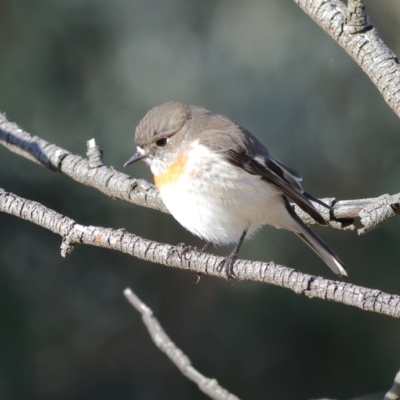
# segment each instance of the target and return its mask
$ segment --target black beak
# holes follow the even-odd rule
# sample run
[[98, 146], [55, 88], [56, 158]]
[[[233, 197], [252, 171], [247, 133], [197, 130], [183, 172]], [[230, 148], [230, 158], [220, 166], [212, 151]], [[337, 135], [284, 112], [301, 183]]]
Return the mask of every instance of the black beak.
[[125, 162], [124, 167], [128, 167], [127, 166], [132, 164], [145, 158], [146, 156], [147, 158], [147, 154], [143, 154], [135, 153], [132, 157], [128, 159], [126, 163]]

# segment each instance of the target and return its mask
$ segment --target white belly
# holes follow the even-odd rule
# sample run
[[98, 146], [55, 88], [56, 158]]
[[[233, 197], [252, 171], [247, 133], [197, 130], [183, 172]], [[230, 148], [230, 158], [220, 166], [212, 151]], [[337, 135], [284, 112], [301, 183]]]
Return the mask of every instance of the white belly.
[[[282, 201], [282, 193], [276, 186], [262, 180], [257, 176], [251, 175], [230, 164], [204, 147], [197, 146], [195, 156], [191, 156], [184, 173], [182, 177], [172, 185], [165, 185], [160, 188], [160, 193], [166, 206], [173, 216], [187, 229], [194, 234], [207, 241], [217, 244], [237, 243], [244, 230], [248, 230], [248, 238], [262, 226], [268, 224], [288, 229], [291, 221]], [[199, 165], [199, 155], [202, 161], [207, 160], [206, 164]]]

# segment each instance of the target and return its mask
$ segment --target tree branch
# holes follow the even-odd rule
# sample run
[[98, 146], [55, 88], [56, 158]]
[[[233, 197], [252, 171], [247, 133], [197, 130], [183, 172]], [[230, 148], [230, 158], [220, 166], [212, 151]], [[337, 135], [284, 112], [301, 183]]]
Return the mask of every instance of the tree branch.
[[357, 63], [361, 67], [378, 89], [387, 103], [400, 118], [400, 65], [398, 59], [392, 50], [385, 44], [372, 24], [365, 10], [362, 0], [348, 0], [348, 8], [341, 0], [294, 0], [296, 4], [333, 38]]
[[168, 356], [168, 357], [186, 377], [198, 385], [200, 390], [214, 400], [239, 400], [239, 398], [230, 393], [219, 385], [216, 379], [207, 378], [193, 367], [190, 360], [172, 341], [168, 336], [154, 315], [151, 309], [145, 304], [134, 294], [130, 288], [124, 290], [124, 295], [133, 307], [142, 314], [142, 319], [148, 330], [151, 337], [158, 348]]
[[400, 397], [400, 372], [398, 372], [396, 376], [393, 384], [391, 388], [386, 394], [383, 400], [398, 400]]
[[[82, 225], [36, 202], [24, 199], [0, 189], [0, 210], [32, 222], [62, 236], [61, 254], [65, 256], [72, 252], [75, 245], [81, 243], [116, 250], [147, 260], [173, 267], [213, 276], [226, 277], [217, 268], [222, 258], [200, 252], [193, 248], [157, 243], [121, 230]], [[370, 78], [394, 112], [400, 117], [400, 64], [395, 54], [383, 41], [367, 15], [362, 0], [348, 0], [348, 7], [341, 0], [294, 0], [307, 14], [331, 36], [351, 56]], [[83, 158], [35, 136], [25, 132], [0, 113], [0, 143], [12, 151], [40, 164], [53, 171], [60, 172], [83, 184], [96, 188], [109, 196], [162, 211], [168, 212], [156, 188], [146, 181], [135, 179], [106, 166], [100, 150], [92, 140], [88, 142], [88, 159]], [[235, 263], [233, 271], [238, 280], [249, 280], [269, 283], [290, 289], [296, 293], [342, 303], [396, 318], [400, 318], [400, 296], [387, 294], [377, 290], [313, 276], [271, 262], [267, 263], [239, 260]], [[368, 199], [337, 201], [333, 198], [323, 200], [333, 207], [330, 211], [315, 204], [331, 227], [341, 229], [354, 229], [353, 220], [359, 218], [364, 227], [358, 230], [360, 234], [369, 232], [399, 214], [400, 194]], [[184, 375], [196, 383], [202, 391], [214, 399], [239, 399], [218, 385], [216, 381], [205, 377], [192, 367], [190, 360], [182, 353], [168, 337], [149, 308], [128, 289], [123, 292], [133, 306], [139, 311], [156, 345], [174, 362]], [[390, 390], [385, 396], [385, 400], [400, 399], [400, 373], [398, 373]], [[315, 223], [307, 214], [295, 207], [298, 214], [308, 224]]]
[[[4, 114], [0, 113], [0, 143], [13, 152], [38, 163], [53, 171], [60, 172], [79, 182], [97, 189], [109, 196], [168, 213], [156, 187], [144, 180], [134, 179], [127, 175], [105, 165], [102, 152], [93, 139], [87, 142], [88, 146], [88, 159], [85, 159], [49, 142], [25, 132], [14, 123], [10, 122]], [[365, 225], [365, 229], [361, 229], [358, 233], [365, 233], [379, 226], [399, 214], [400, 194], [391, 196], [386, 195], [376, 198], [338, 201], [334, 198], [321, 199], [333, 208], [329, 210], [317, 203], [313, 203], [331, 227], [344, 230], [354, 230], [354, 218], [361, 218], [361, 222]], [[306, 224], [312, 225], [316, 222], [298, 206], [293, 207]]]
[[96, 153], [96, 147], [94, 143], [89, 141], [88, 145], [89, 149], [88, 154], [89, 160], [73, 154], [66, 150], [54, 144], [52, 144], [36, 136], [33, 136], [19, 128], [15, 123], [9, 122], [5, 114], [0, 113], [0, 143], [13, 152], [40, 164], [49, 169], [56, 172], [60, 172], [74, 180], [97, 189], [111, 197], [128, 201], [135, 204], [159, 210], [164, 212], [168, 212], [162, 201], [158, 191], [155, 187], [144, 180], [134, 179], [127, 175], [116, 171], [112, 168], [105, 166], [104, 161]]
[[[72, 219], [62, 215], [36, 202], [25, 199], [0, 189], [0, 211], [8, 213], [32, 222], [62, 236], [61, 255], [65, 256], [71, 252], [76, 244], [84, 244], [116, 250], [136, 257], [145, 260], [168, 266], [203, 274], [225, 278], [225, 273], [220, 271], [218, 267], [223, 258], [201, 252], [196, 249], [182, 245], [175, 246], [154, 242], [129, 233], [123, 229], [115, 230], [107, 228], [80, 225]], [[379, 290], [366, 288], [343, 282], [330, 280], [302, 273], [290, 268], [270, 262], [254, 262], [243, 260], [239, 260], [234, 263], [233, 272], [237, 280], [246, 280], [263, 282], [290, 289], [296, 293], [353, 306], [362, 309], [398, 318], [400, 317], [400, 296], [383, 293]]]

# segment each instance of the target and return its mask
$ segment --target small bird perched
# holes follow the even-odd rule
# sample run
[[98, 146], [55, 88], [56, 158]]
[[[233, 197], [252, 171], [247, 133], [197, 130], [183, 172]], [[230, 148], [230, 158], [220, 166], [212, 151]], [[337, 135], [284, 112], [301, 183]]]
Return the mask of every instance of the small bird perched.
[[154, 177], [154, 181], [166, 206], [175, 219], [188, 230], [207, 242], [205, 249], [211, 243], [217, 245], [236, 244], [235, 250], [219, 265], [221, 269], [225, 266], [228, 277], [232, 277], [232, 269], [242, 243], [264, 225], [268, 224], [294, 232], [298, 236], [338, 275], [347, 275], [344, 265], [333, 251], [308, 227], [302, 221], [289, 204], [288, 197], [320, 224], [327, 225], [326, 221], [309, 200], [317, 202], [329, 208], [326, 204], [305, 192], [300, 184], [302, 177], [296, 172], [271, 156], [266, 147], [247, 130], [226, 117], [215, 114], [202, 108], [171, 101], [150, 110], [139, 123], [136, 129], [135, 138], [137, 152], [125, 163], [124, 167], [141, 160], [148, 164]]

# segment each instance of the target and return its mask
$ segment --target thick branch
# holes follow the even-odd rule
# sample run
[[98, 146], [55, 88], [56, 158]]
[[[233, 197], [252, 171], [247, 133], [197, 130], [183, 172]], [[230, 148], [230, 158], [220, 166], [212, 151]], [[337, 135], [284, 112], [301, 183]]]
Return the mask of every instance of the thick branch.
[[294, 0], [303, 10], [307, 14], [333, 38], [351, 56], [370, 78], [394, 112], [400, 117], [400, 64], [395, 54], [382, 40], [366, 14], [362, 0], [348, 0], [348, 8], [341, 0]]
[[183, 375], [198, 385], [199, 389], [211, 398], [217, 400], [239, 400], [239, 398], [233, 395], [219, 385], [217, 381], [218, 380], [207, 378], [193, 367], [190, 360], [172, 341], [168, 336], [154, 315], [151, 309], [145, 304], [132, 292], [130, 288], [128, 288], [123, 292], [127, 299], [134, 308], [142, 314], [142, 319], [148, 330], [151, 337], [158, 348], [167, 355], [170, 360], [176, 365]]
[[[135, 204], [152, 208], [168, 213], [156, 187], [144, 180], [135, 179], [106, 166], [103, 159], [103, 155], [93, 139], [88, 142], [88, 160], [73, 154], [62, 148], [48, 142], [36, 136], [31, 135], [20, 128], [14, 123], [8, 121], [5, 114], [0, 113], [0, 143], [12, 151], [38, 163], [54, 171], [60, 172], [83, 184], [91, 186], [112, 197], [128, 201]], [[368, 221], [368, 225], [361, 233], [367, 232], [378, 226], [397, 215], [399, 206], [398, 195], [391, 196], [385, 195], [378, 198], [338, 201], [333, 198], [321, 199], [332, 207], [330, 211], [315, 202], [316, 207], [328, 222], [331, 227], [338, 229], [350, 230], [354, 229], [353, 220], [364, 215], [364, 209], [369, 216], [368, 220], [364, 218], [360, 222]], [[295, 207], [297, 213], [309, 225], [315, 224], [314, 220], [299, 208]], [[385, 204], [381, 203], [384, 196], [386, 200]], [[370, 212], [371, 207], [375, 212]], [[380, 211], [383, 206], [384, 211]]]
[[[81, 225], [71, 219], [45, 207], [39, 203], [21, 198], [11, 193], [0, 190], [0, 211], [17, 216], [41, 226], [63, 237], [63, 243], [61, 249], [63, 257], [71, 252], [76, 244], [81, 243], [116, 250], [149, 261], [198, 273], [225, 278], [225, 273], [218, 268], [222, 258], [184, 246], [176, 246], [154, 242], [129, 233], [123, 229], [115, 230], [108, 228]], [[248, 280], [268, 283], [289, 289], [298, 294], [333, 301], [390, 316], [400, 318], [400, 296], [387, 294], [378, 290], [361, 287], [348, 283], [330, 280], [301, 273], [293, 269], [270, 262], [253, 262], [239, 259], [234, 265], [233, 272], [237, 280]]]

